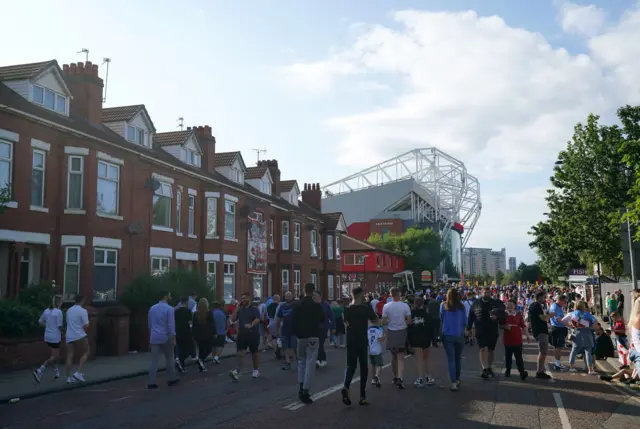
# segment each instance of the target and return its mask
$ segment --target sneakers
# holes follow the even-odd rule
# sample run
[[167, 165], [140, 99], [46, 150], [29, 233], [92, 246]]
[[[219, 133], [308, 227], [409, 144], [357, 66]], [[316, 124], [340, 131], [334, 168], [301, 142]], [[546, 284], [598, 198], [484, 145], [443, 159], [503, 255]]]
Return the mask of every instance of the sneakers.
[[229, 374], [230, 378], [235, 382], [239, 381], [239, 371], [236, 369], [234, 369], [229, 372]]
[[421, 388], [425, 387], [425, 382], [423, 378], [420, 377], [416, 379], [413, 384], [415, 386], [413, 387]]
[[258, 369], [254, 369], [252, 373], [252, 378], [259, 378], [260, 374]]
[[73, 378], [81, 382], [85, 382], [86, 381], [83, 374], [76, 371], [73, 375]]
[[175, 359], [175, 364], [176, 368], [179, 372], [184, 373], [185, 371], [184, 365], [182, 364], [178, 358]]
[[54, 380], [59, 380], [61, 377], [60, 372], [58, 368], [55, 368], [54, 371]]
[[489, 378], [489, 374], [487, 370], [488, 369], [483, 369], [481, 375], [480, 375], [482, 379], [487, 380]]
[[457, 392], [459, 389], [459, 385], [457, 381], [456, 383], [452, 383], [451, 388], [450, 386], [450, 391], [455, 392]]
[[495, 375], [492, 369], [493, 368], [488, 368], [487, 371], [488, 376], [492, 377], [490, 378], [495, 378]]
[[506, 369], [504, 375], [506, 377], [510, 377], [511, 375], [511, 369]]
[[574, 374], [580, 372], [575, 368], [570, 368], [569, 371], [570, 373]]
[[395, 381], [396, 386], [400, 389], [405, 389], [405, 387], [404, 382], [402, 378], [396, 378], [396, 383]]
[[435, 384], [435, 379], [430, 376], [427, 376], [426, 379], [426, 385], [428, 385], [430, 386]]
[[520, 373], [520, 377], [521, 381], [525, 381], [529, 374], [528, 375], [528, 371], [524, 370], [526, 371], [524, 371]]
[[551, 376], [544, 372], [537, 372], [536, 375], [536, 379], [541, 379], [548, 380], [552, 378]]
[[283, 370], [291, 370], [292, 366], [291, 362], [287, 362], [280, 368]]
[[214, 364], [220, 364], [220, 361], [219, 356], [214, 356], [213, 360]]
[[378, 376], [374, 376], [372, 379], [372, 384], [379, 388], [381, 387], [381, 383], [379, 378]]
[[313, 404], [313, 400], [308, 390], [304, 389], [301, 389], [298, 394], [299, 400], [303, 403], [307, 405]]
[[349, 406], [351, 405], [351, 401], [349, 395], [349, 390], [345, 388], [344, 387], [341, 391], [343, 405]]
[[555, 363], [553, 365], [553, 369], [557, 371], [567, 371], [568, 368], [561, 364]]
[[40, 367], [32, 372], [32, 374], [36, 382], [39, 383], [41, 382], [41, 379], [43, 371], [40, 370]]
[[362, 397], [361, 399], [360, 397], [359, 404], [361, 406], [366, 406], [370, 405], [366, 397]]
[[77, 380], [73, 377], [68, 377], [66, 381], [67, 384], [74, 384], [76, 381]]
[[205, 367], [204, 362], [200, 359], [198, 359], [197, 362], [198, 367], [200, 372], [207, 372], [207, 368]]

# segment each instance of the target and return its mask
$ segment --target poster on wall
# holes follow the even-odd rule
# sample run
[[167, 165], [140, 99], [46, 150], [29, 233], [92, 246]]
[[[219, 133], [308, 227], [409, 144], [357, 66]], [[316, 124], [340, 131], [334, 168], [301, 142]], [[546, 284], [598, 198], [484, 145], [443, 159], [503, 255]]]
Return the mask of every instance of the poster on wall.
[[266, 274], [267, 268], [267, 233], [266, 222], [261, 222], [250, 217], [248, 219], [249, 226], [248, 231], [248, 238], [247, 245], [248, 249], [247, 270], [249, 274]]

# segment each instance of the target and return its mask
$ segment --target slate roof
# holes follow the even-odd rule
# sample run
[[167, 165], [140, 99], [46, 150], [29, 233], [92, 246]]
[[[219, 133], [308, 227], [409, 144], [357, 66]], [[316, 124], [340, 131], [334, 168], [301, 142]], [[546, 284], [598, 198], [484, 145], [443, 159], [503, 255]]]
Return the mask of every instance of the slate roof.
[[232, 166], [234, 162], [241, 152], [236, 151], [234, 152], [227, 152], [215, 153], [214, 158], [214, 167], [227, 167]]
[[297, 182], [296, 180], [286, 180], [280, 182], [280, 192], [290, 192], [295, 186]]
[[191, 130], [184, 130], [180, 131], [177, 131], [160, 133], [156, 133], [153, 138], [154, 143], [160, 146], [165, 146], [182, 145], [189, 137], [194, 132]]
[[267, 171], [267, 167], [261, 166], [257, 166], [259, 167], [253, 166], [255, 167], [247, 167], [245, 175], [245, 179], [249, 180], [254, 179], [262, 179]]
[[53, 65], [57, 65], [57, 60], [49, 60], [49, 61], [25, 64], [15, 65], [0, 67], [0, 81], [3, 81], [29, 79], [39, 74], [39, 73]]
[[140, 110], [144, 109], [144, 105], [140, 104], [138, 105], [122, 106], [107, 108], [102, 108], [102, 121], [104, 122], [127, 121], [133, 118]]

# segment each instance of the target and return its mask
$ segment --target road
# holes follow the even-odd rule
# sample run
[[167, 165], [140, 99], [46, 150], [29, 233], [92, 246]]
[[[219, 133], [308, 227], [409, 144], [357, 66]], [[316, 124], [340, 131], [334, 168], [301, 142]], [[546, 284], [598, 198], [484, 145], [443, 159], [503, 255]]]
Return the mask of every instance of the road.
[[[328, 366], [318, 370], [312, 392], [319, 396], [311, 406], [302, 406], [297, 400], [296, 374], [292, 371], [283, 371], [270, 354], [264, 354], [260, 378], [253, 380], [246, 369], [239, 383], [232, 383], [227, 374], [234, 364], [231, 358], [201, 374], [193, 370], [183, 376], [179, 385], [167, 388], [164, 374], [160, 374], [161, 389], [154, 391], [146, 391], [146, 378], [142, 377], [63, 392], [0, 407], [0, 428], [111, 428], [187, 428], [191, 429], [218, 428], [278, 428], [418, 428], [422, 427], [454, 429], [477, 428], [509, 429], [513, 428], [560, 429], [636, 429], [640, 427], [640, 400], [625, 390], [605, 383], [593, 376], [553, 373], [554, 379], [547, 381], [530, 379], [522, 383], [518, 377], [506, 378], [501, 374], [494, 380], [484, 381], [479, 378], [480, 368], [475, 347], [467, 347], [464, 352], [462, 389], [458, 392], [449, 392], [444, 349], [432, 349], [432, 371], [437, 381], [436, 385], [419, 390], [410, 385], [415, 376], [413, 357], [407, 359], [406, 390], [401, 391], [391, 385], [389, 367], [383, 371], [384, 384], [379, 390], [372, 386], [368, 391], [371, 405], [346, 407], [341, 403], [339, 390], [344, 371], [344, 349], [328, 349]], [[535, 354], [535, 345], [525, 345], [526, 367], [533, 373]], [[496, 368], [502, 369], [502, 354], [499, 346]], [[352, 399], [357, 399], [357, 381], [352, 388]]]

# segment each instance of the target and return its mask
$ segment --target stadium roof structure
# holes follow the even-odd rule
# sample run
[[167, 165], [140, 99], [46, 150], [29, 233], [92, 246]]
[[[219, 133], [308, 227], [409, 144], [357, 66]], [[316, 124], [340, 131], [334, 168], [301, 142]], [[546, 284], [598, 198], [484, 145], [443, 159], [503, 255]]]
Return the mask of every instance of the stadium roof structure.
[[[377, 217], [385, 217], [378, 214], [403, 210], [409, 214], [414, 222], [426, 222], [439, 225], [440, 231], [445, 231], [458, 222], [464, 227], [462, 246], [464, 248], [470, 237], [481, 213], [482, 208], [479, 180], [469, 173], [463, 162], [433, 147], [431, 148], [415, 149], [351, 175], [323, 187], [323, 212], [326, 208], [334, 210], [339, 206], [348, 222], [362, 221]], [[358, 219], [358, 214], [350, 215], [345, 207], [349, 199], [357, 208], [367, 205], [368, 219]], [[362, 198], [352, 198], [357, 194], [361, 194]], [[375, 192], [374, 189], [384, 192]]]

